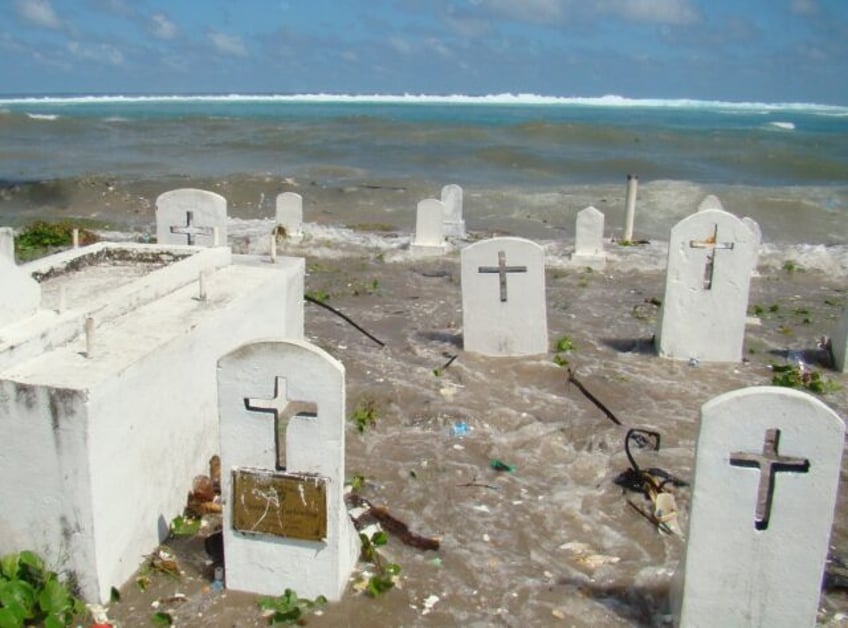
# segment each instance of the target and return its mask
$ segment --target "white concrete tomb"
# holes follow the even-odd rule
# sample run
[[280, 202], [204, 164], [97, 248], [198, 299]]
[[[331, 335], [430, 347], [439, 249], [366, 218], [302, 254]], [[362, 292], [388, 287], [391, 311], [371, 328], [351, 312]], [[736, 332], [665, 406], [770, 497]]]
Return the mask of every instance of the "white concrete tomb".
[[603, 242], [604, 224], [605, 219], [604, 214], [594, 207], [590, 206], [580, 211], [577, 215], [575, 237], [575, 248], [571, 258], [571, 262], [591, 266], [602, 266], [606, 258]]
[[674, 359], [728, 362], [741, 360], [742, 355], [751, 273], [755, 251], [755, 235], [745, 223], [729, 212], [715, 209], [706, 209], [690, 215], [673, 227], [670, 234], [665, 292], [657, 327], [656, 348], [660, 356]]
[[697, 442], [689, 530], [683, 566], [682, 598], [675, 599], [680, 627], [743, 626], [815, 626], [839, 480], [844, 437], [844, 421], [820, 400], [804, 392], [780, 387], [753, 387], [722, 394], [703, 405]]
[[449, 237], [459, 238], [462, 239], [466, 237], [466, 228], [463, 216], [463, 191], [462, 187], [456, 184], [450, 184], [443, 187], [441, 191], [441, 200], [444, 205], [444, 234]]
[[242, 346], [220, 359], [218, 367], [225, 561], [226, 587], [268, 595], [280, 595], [287, 587], [297, 591], [299, 596], [310, 598], [323, 595], [332, 600], [340, 599], [360, 551], [359, 538], [347, 513], [343, 496], [345, 444], [345, 394], [343, 365], [321, 349], [309, 343], [267, 340]]
[[303, 338], [303, 259], [284, 258], [274, 266], [231, 254], [230, 248], [98, 243], [38, 260], [20, 267], [41, 282], [41, 304], [34, 314], [0, 326], [0, 431], [3, 435], [0, 473], [0, 555], [29, 548], [43, 555], [51, 569], [74, 575], [83, 596], [90, 601], [108, 601], [111, 586], [121, 586], [168, 533], [169, 522], [184, 510], [193, 477], [204, 472], [218, 448], [217, 359], [231, 350], [259, 337]]
[[178, 244], [202, 246], [227, 246], [227, 202], [224, 197], [211, 191], [189, 188], [183, 188], [162, 193], [156, 200], [156, 235], [158, 244]]
[[276, 226], [284, 228], [286, 240], [298, 241], [302, 239], [303, 207], [302, 195], [292, 192], [285, 192], [278, 195], [276, 199]]
[[546, 353], [548, 349], [544, 249], [530, 240], [512, 237], [505, 237], [480, 241], [461, 250], [461, 276], [464, 350], [492, 356], [514, 356]]
[[436, 199], [424, 199], [418, 203], [416, 215], [416, 228], [414, 237], [410, 247], [411, 252], [420, 255], [440, 255], [447, 251], [447, 245], [445, 240], [443, 219], [445, 210], [442, 202]]

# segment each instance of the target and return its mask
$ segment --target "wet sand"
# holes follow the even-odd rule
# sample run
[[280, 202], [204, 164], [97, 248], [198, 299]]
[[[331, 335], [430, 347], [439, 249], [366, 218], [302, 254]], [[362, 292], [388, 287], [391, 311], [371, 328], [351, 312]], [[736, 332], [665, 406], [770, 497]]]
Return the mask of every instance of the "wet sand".
[[[627, 427], [647, 427], [662, 433], [661, 450], [634, 452], [641, 466], [661, 468], [685, 480], [691, 479], [699, 407], [719, 393], [771, 382], [770, 364], [786, 364], [788, 351], [806, 350], [802, 357], [841, 389], [821, 397], [843, 417], [848, 416], [848, 378], [820, 364], [815, 339], [832, 331], [846, 301], [844, 279], [815, 270], [783, 268], [779, 260], [763, 258], [751, 289], [750, 306], [762, 311], [758, 323], [747, 326], [745, 360], [737, 364], [690, 364], [656, 358], [651, 342], [664, 280], [663, 270], [645, 263], [645, 247], [610, 247], [614, 255], [604, 271], [591, 271], [566, 264], [569, 242], [548, 244], [547, 298], [550, 345], [567, 336], [575, 348], [561, 354], [583, 384], [625, 424], [616, 426], [567, 379], [567, 369], [554, 363], [555, 352], [527, 358], [492, 359], [463, 352], [458, 252], [430, 260], [409, 259], [392, 247], [346, 245], [314, 235], [286, 252], [307, 257], [307, 293], [328, 295], [328, 301], [386, 343], [383, 348], [322, 308], [306, 303], [307, 337], [345, 363], [349, 415], [362, 403], [374, 403], [377, 423], [360, 434], [351, 422], [347, 428], [347, 479], [358, 473], [365, 477], [364, 498], [383, 506], [417, 533], [442, 539], [439, 552], [416, 550], [393, 538], [379, 551], [402, 568], [399, 586], [374, 600], [354, 591], [307, 621], [312, 626], [608, 626], [662, 625], [669, 621], [668, 589], [683, 548], [682, 538], [661, 534], [627, 503], [648, 506], [641, 494], [626, 493], [612, 481], [629, 466], [622, 446]], [[186, 575], [179, 581], [158, 574], [145, 594], [130, 581], [108, 613], [125, 627], [150, 625], [152, 602], [182, 592], [188, 601], [162, 603], [180, 626], [264, 626], [253, 595], [210, 591], [211, 569], [200, 538], [172, 542]], [[842, 481], [831, 542], [837, 556], [848, 557], [848, 493]], [[827, 591], [821, 599], [821, 622], [841, 626], [848, 608], [846, 592]], [[684, 531], [690, 495], [685, 487], [675, 490]], [[371, 233], [372, 242], [397, 242], [398, 233]], [[489, 464], [495, 458], [514, 466], [514, 472], [496, 472]], [[459, 421], [471, 428], [462, 438], [450, 432]]]

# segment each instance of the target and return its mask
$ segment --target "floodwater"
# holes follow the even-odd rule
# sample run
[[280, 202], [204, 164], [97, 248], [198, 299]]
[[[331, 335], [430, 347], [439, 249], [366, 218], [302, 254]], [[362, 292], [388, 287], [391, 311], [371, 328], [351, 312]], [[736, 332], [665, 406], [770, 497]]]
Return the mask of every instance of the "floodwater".
[[[648, 509], [647, 498], [617, 486], [613, 480], [629, 466], [623, 446], [628, 427], [647, 428], [661, 433], [660, 450], [632, 449], [639, 466], [660, 468], [683, 480], [691, 480], [699, 407], [720, 393], [771, 382], [770, 364], [785, 364], [800, 357], [840, 389], [820, 397], [843, 417], [848, 416], [847, 378], [818, 363], [817, 338], [832, 333], [846, 301], [844, 277], [812, 267], [786, 265], [783, 251], [765, 252], [751, 286], [750, 309], [760, 314], [747, 328], [744, 362], [729, 364], [693, 364], [656, 358], [651, 343], [658, 307], [652, 302], [663, 297], [663, 242], [628, 248], [608, 243], [612, 258], [602, 271], [568, 266], [566, 242], [547, 241], [547, 295], [550, 353], [526, 358], [488, 358], [463, 352], [458, 252], [436, 259], [409, 259], [401, 248], [401, 233], [351, 234], [340, 240], [336, 231], [313, 227], [302, 244], [287, 251], [307, 258], [306, 293], [328, 295], [328, 301], [386, 344], [382, 347], [324, 308], [306, 303], [306, 337], [342, 361], [346, 369], [348, 415], [365, 403], [376, 407], [376, 422], [360, 434], [352, 422], [347, 427], [346, 477], [364, 476], [363, 497], [384, 507], [416, 533], [441, 539], [439, 551], [419, 551], [392, 537], [379, 552], [402, 568], [396, 587], [375, 599], [349, 589], [344, 599], [307, 618], [310, 626], [636, 626], [669, 624], [669, 588], [685, 543], [679, 536], [662, 534], [632, 506]], [[213, 572], [201, 538], [174, 541], [173, 547], [186, 574], [179, 581], [156, 573], [144, 594], [130, 581], [108, 614], [125, 626], [148, 626], [155, 611], [169, 612], [179, 626], [265, 626], [253, 595], [209, 589]], [[831, 541], [835, 556], [848, 556], [848, 495], [842, 481]], [[824, 591], [819, 621], [840, 626], [848, 612], [848, 597], [844, 591]], [[624, 424], [616, 425], [567, 378], [569, 366], [582, 384]], [[686, 530], [689, 487], [674, 488], [682, 530]], [[566, 336], [573, 348], [558, 354], [568, 365], [555, 364], [553, 346]], [[252, 226], [241, 224], [230, 233], [245, 245], [249, 239]], [[514, 467], [513, 472], [493, 470], [493, 459]], [[187, 600], [150, 604], [185, 593]], [[466, 435], [455, 435], [457, 424], [468, 425]]]

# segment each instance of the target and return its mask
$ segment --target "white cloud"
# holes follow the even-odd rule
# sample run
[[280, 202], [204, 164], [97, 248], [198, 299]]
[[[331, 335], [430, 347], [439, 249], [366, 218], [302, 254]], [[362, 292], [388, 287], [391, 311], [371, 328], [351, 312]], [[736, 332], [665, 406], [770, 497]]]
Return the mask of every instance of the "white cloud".
[[387, 42], [390, 47], [398, 53], [406, 55], [411, 53], [413, 51], [413, 47], [409, 41], [395, 36], [391, 36]]
[[16, 5], [18, 13], [24, 20], [37, 27], [57, 30], [62, 28], [62, 23], [59, 19], [48, 0], [17, 0]]
[[158, 13], [151, 16], [150, 31], [155, 37], [165, 40], [172, 40], [176, 35], [178, 30], [175, 24], [168, 19], [164, 14]]
[[701, 16], [699, 12], [692, 4], [690, 0], [605, 0], [598, 5], [604, 13], [618, 15], [624, 19], [630, 21], [676, 25], [686, 25], [701, 22]]
[[801, 15], [814, 15], [818, 13], [819, 8], [817, 0], [792, 0], [790, 7], [792, 12]]
[[70, 41], [67, 45], [68, 50], [75, 56], [81, 59], [88, 60], [92, 60], [116, 66], [124, 65], [124, 57], [122, 52], [113, 46], [106, 44], [86, 44], [75, 41]]
[[562, 17], [564, 10], [564, 6], [569, 0], [478, 0], [471, 2], [477, 6], [484, 6], [496, 12], [521, 21], [546, 23], [556, 21]]
[[247, 50], [243, 42], [238, 36], [230, 35], [216, 31], [210, 31], [207, 35], [215, 50], [220, 54], [228, 56], [243, 57], [249, 56]]

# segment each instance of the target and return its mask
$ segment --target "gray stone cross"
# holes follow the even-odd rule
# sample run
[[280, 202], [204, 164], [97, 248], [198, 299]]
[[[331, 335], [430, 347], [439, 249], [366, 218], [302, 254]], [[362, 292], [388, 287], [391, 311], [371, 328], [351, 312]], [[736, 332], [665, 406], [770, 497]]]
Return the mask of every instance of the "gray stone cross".
[[712, 285], [715, 261], [715, 254], [717, 250], [734, 250], [734, 242], [727, 242], [719, 243], [717, 236], [717, 225], [714, 225], [713, 234], [704, 240], [690, 240], [689, 244], [690, 248], [694, 248], [709, 249], [706, 260], [704, 272], [704, 281], [703, 286], [705, 290], [711, 289]]
[[273, 413], [275, 418], [276, 466], [277, 470], [285, 470], [286, 430], [290, 419], [296, 416], [313, 418], [317, 417], [317, 403], [311, 402], [289, 400], [287, 394], [287, 383], [284, 377], [276, 376], [274, 395], [271, 399], [244, 398], [245, 407], [249, 410]]
[[478, 273], [490, 273], [499, 275], [500, 295], [500, 302], [507, 302], [507, 273], [527, 273], [527, 266], [506, 266], [506, 255], [505, 251], [498, 251], [498, 266], [494, 267], [490, 266], [484, 266], [478, 267]]
[[810, 466], [809, 459], [779, 455], [778, 450], [780, 435], [780, 429], [773, 428], [766, 431], [764, 441], [762, 454], [739, 452], [732, 453], [730, 457], [731, 466], [758, 468], [760, 472], [758, 495], [754, 522], [756, 530], [763, 530], [767, 529], [769, 521], [775, 481], [775, 474], [782, 471], [800, 473], [808, 473]]
[[194, 245], [195, 236], [202, 235], [213, 236], [213, 229], [210, 227], [194, 226], [194, 211], [186, 211], [186, 224], [184, 227], [180, 226], [170, 226], [170, 233], [187, 236], [187, 245]]

